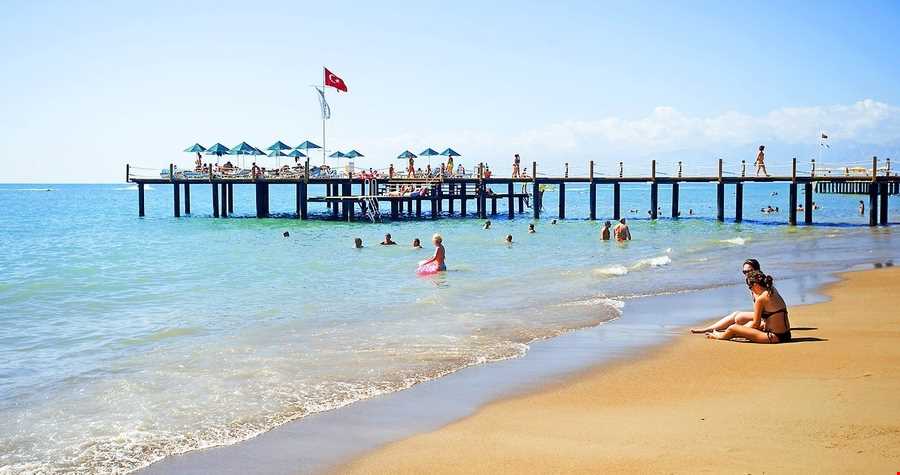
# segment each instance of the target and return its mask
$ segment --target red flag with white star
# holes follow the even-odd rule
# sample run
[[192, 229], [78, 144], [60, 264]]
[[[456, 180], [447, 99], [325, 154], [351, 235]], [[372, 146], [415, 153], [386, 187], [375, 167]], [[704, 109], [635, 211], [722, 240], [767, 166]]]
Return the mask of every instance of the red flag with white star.
[[347, 92], [348, 90], [346, 85], [344, 81], [339, 77], [338, 77], [326, 68], [324, 68], [324, 73], [325, 85], [333, 87], [340, 91]]

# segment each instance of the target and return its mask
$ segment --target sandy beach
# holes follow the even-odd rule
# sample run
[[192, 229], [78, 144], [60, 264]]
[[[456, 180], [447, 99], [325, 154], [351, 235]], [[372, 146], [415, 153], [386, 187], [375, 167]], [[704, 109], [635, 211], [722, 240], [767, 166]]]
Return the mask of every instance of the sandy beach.
[[335, 470], [340, 473], [608, 473], [612, 472], [723, 473], [893, 473], [900, 469], [900, 318], [896, 303], [900, 269], [889, 268], [843, 274], [843, 280], [824, 289], [831, 302], [790, 308], [795, 342], [776, 346], [713, 341], [688, 334], [639, 358], [612, 365], [601, 366], [534, 393], [491, 403], [472, 416], [435, 431], [393, 443]]

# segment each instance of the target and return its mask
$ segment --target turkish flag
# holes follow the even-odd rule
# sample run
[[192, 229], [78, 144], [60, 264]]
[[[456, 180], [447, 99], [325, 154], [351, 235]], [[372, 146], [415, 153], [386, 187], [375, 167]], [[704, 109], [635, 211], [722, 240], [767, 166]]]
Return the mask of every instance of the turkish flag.
[[325, 85], [333, 87], [340, 91], [347, 92], [348, 90], [346, 85], [343, 80], [335, 75], [330, 71], [326, 68], [324, 68], [324, 73]]

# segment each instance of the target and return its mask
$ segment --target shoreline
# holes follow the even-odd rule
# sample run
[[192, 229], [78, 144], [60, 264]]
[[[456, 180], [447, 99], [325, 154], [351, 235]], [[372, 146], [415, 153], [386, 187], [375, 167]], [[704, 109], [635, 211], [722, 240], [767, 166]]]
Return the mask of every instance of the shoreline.
[[[168, 457], [141, 469], [140, 473], [205, 473], [213, 470], [219, 473], [324, 473], [388, 444], [433, 431], [470, 416], [491, 403], [534, 393], [570, 380], [593, 369], [642, 360], [702, 319], [720, 314], [746, 303], [746, 290], [743, 285], [731, 285], [684, 293], [628, 299], [625, 308], [626, 316], [600, 325], [570, 332], [550, 339], [533, 342], [526, 356], [466, 368], [404, 390], [356, 402], [348, 406], [294, 420], [255, 437], [235, 444], [202, 449]], [[822, 286], [835, 280], [831, 273], [821, 273], [802, 279], [784, 280], [780, 291], [794, 301], [806, 303], [825, 300], [820, 291]], [[672, 308], [691, 309], [679, 318], [658, 319], [660, 312], [670, 313]]]
[[[393, 442], [333, 469], [334, 473], [489, 473], [730, 472], [753, 473], [854, 472], [877, 473], [895, 471], [900, 464], [900, 411], [895, 398], [900, 388], [900, 324], [892, 297], [900, 281], [900, 267], [841, 272], [838, 279], [820, 290], [831, 299], [810, 305], [789, 305], [796, 342], [779, 345], [760, 345], [707, 341], [703, 336], [683, 334], [636, 357], [598, 365], [523, 395], [509, 396], [482, 406], [475, 414], [433, 431]], [[858, 313], [864, 320], [852, 319]]]

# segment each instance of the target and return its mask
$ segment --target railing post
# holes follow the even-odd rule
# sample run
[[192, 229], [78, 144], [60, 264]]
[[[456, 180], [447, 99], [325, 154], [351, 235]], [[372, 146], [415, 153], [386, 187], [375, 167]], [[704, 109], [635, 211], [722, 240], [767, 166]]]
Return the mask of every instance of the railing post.
[[746, 160], [742, 160], [741, 163], [741, 176], [742, 178], [746, 176]]
[[174, 172], [174, 165], [170, 163], [169, 167], [170, 177], [170, 181], [174, 182], [175, 181]]
[[811, 177], [815, 177], [816, 171], [816, 163], [815, 159], [812, 159], [811, 162], [811, 171], [810, 173]]
[[680, 178], [682, 177], [683, 168], [682, 167], [682, 161], [678, 161], [678, 166], [677, 177]]
[[126, 164], [126, 182], [127, 184], [130, 180], [130, 165], [128, 164]]
[[623, 176], [623, 163], [621, 160], [619, 163], [619, 177], [622, 178]]

